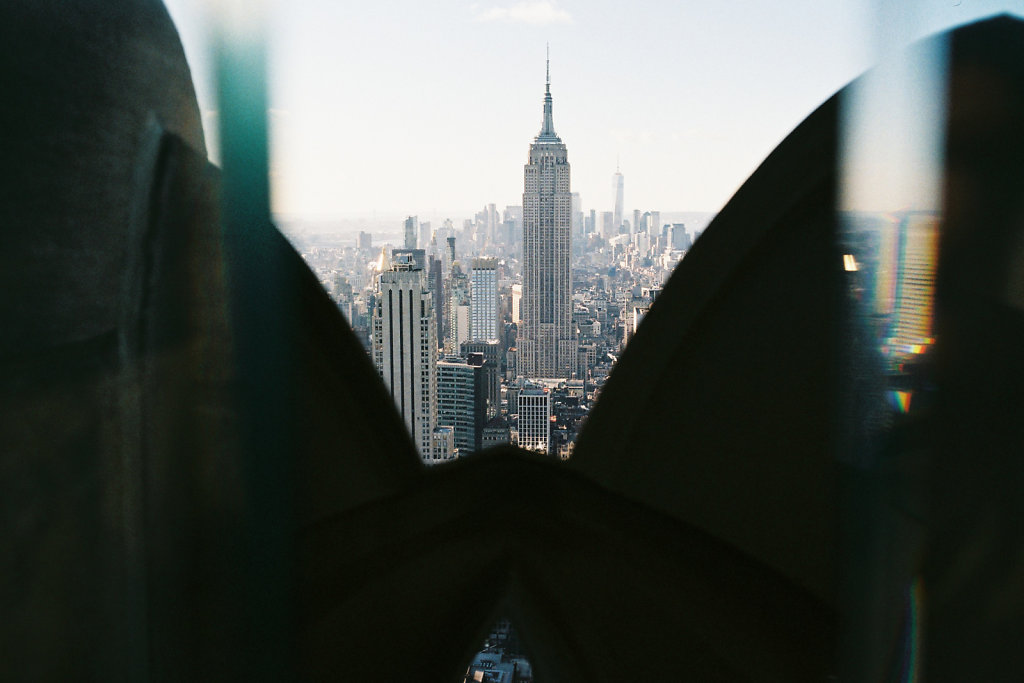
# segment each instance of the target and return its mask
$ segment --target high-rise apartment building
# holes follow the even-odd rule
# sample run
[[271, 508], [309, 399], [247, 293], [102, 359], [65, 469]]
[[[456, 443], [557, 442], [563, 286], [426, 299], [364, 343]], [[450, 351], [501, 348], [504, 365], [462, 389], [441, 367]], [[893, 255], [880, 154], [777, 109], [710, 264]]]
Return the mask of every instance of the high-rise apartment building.
[[498, 339], [498, 300], [497, 263], [496, 259], [479, 258], [473, 260], [470, 276], [470, 305], [471, 309], [470, 338], [476, 340], [487, 340]]
[[547, 454], [549, 450], [551, 423], [551, 412], [550, 393], [548, 389], [524, 389], [518, 395], [517, 401], [518, 407], [518, 438], [519, 446], [524, 449]]
[[570, 171], [566, 147], [554, 130], [550, 86], [550, 74], [548, 70], [544, 101], [542, 129], [530, 146], [528, 162], [524, 169], [523, 217], [523, 295], [518, 346], [520, 370], [528, 377], [564, 378], [571, 375], [576, 351], [572, 325], [572, 287], [570, 265], [572, 199], [570, 189]]
[[373, 319], [372, 348], [374, 364], [388, 389], [423, 458], [427, 461], [433, 454], [432, 433], [436, 425], [436, 326], [432, 294], [429, 290], [423, 270], [419, 269], [407, 254], [378, 276], [379, 290]]

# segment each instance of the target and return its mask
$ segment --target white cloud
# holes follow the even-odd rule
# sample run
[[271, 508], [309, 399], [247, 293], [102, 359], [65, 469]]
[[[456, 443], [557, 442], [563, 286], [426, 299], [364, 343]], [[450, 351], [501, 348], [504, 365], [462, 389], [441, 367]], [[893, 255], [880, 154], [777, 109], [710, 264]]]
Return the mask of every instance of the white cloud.
[[500, 21], [536, 24], [570, 23], [572, 19], [568, 12], [559, 8], [549, 0], [524, 0], [506, 7], [492, 7], [488, 9], [478, 9], [474, 7], [476, 21]]

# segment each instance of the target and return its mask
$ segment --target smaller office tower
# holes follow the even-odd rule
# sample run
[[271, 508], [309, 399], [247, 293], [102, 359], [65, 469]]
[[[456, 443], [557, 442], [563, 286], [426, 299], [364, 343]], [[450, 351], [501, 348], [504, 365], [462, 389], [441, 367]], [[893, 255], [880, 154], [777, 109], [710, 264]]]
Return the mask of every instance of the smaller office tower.
[[414, 216], [410, 216], [405, 219], [404, 230], [404, 249], [417, 249], [418, 218]]
[[432, 434], [436, 424], [436, 326], [431, 293], [427, 287], [423, 271], [416, 268], [410, 255], [402, 255], [390, 268], [379, 275], [377, 301], [373, 316], [372, 347], [374, 363], [410, 432], [422, 458], [429, 459], [433, 452]]
[[470, 295], [471, 309], [470, 338], [474, 340], [498, 340], [498, 304], [497, 261], [493, 259], [478, 258], [473, 260], [470, 278]]
[[446, 358], [438, 363], [438, 389], [437, 400], [439, 425], [451, 427], [454, 431], [455, 446], [460, 456], [481, 450], [481, 439], [486, 417], [486, 404], [483, 359], [482, 354], [472, 354], [476, 357], [465, 360], [456, 357]]
[[602, 212], [601, 217], [601, 235], [606, 240], [610, 239], [618, 234], [618, 229], [614, 222], [614, 216], [613, 212]]
[[692, 245], [691, 239], [685, 228], [685, 224], [681, 223], [673, 223], [670, 228], [671, 240], [671, 248], [679, 250], [688, 250]]
[[500, 382], [499, 369], [503, 362], [503, 347], [500, 340], [477, 340], [462, 343], [459, 350], [460, 355], [471, 360], [476, 356], [480, 356], [482, 360], [484, 380], [484, 388], [488, 417], [495, 415], [500, 407]]
[[437, 464], [455, 459], [459, 454], [458, 450], [455, 444], [454, 430], [448, 426], [439, 426], [434, 429], [432, 435], [432, 447], [429, 459], [424, 458], [425, 462], [429, 465]]
[[495, 416], [488, 421], [484, 427], [482, 439], [482, 446], [484, 449], [505, 444], [511, 443], [511, 433], [508, 421], [499, 416]]
[[551, 414], [550, 391], [546, 389], [525, 389], [519, 393], [517, 400], [518, 408], [518, 424], [519, 446], [525, 449], [545, 454], [549, 453]]
[[650, 211], [649, 234], [652, 238], [651, 239], [660, 237], [662, 228], [661, 224], [660, 211]]

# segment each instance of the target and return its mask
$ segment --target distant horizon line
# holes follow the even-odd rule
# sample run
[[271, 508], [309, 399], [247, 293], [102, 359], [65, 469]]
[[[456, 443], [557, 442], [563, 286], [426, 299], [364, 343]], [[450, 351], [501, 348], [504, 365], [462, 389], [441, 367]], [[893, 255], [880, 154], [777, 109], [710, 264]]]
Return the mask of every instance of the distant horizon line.
[[[363, 220], [387, 221], [394, 220], [404, 221], [407, 217], [427, 217], [427, 220], [433, 220], [440, 216], [445, 216], [439, 220], [449, 219], [454, 220], [461, 218], [471, 217], [481, 211], [483, 207], [474, 209], [452, 210], [436, 210], [413, 212], [376, 211], [372, 210], [322, 214], [306, 213], [302, 214], [278, 212], [272, 212], [272, 219], [276, 221], [293, 222], [321, 222]], [[662, 215], [679, 214], [688, 214], [711, 215], [717, 214], [720, 210], [687, 209], [667, 210], [654, 209]], [[632, 217], [633, 208], [624, 213], [624, 218]], [[599, 212], [604, 211], [611, 212], [613, 209], [601, 210], [594, 209]], [[652, 211], [648, 209], [641, 212], [646, 213]], [[503, 210], [504, 206], [499, 209], [496, 203], [496, 209]], [[589, 209], [583, 213], [589, 214]]]

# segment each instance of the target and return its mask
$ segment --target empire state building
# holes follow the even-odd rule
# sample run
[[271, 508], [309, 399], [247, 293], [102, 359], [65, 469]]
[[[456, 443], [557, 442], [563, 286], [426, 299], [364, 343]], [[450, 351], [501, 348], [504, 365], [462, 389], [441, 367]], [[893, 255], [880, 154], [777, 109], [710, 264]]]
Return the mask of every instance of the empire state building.
[[518, 346], [521, 372], [527, 377], [542, 378], [566, 378], [571, 376], [577, 345], [572, 326], [572, 287], [570, 266], [571, 214], [570, 171], [566, 147], [554, 130], [552, 116], [552, 99], [550, 91], [550, 71], [548, 65], [542, 128], [529, 148], [529, 159], [524, 171], [523, 218], [523, 288]]

